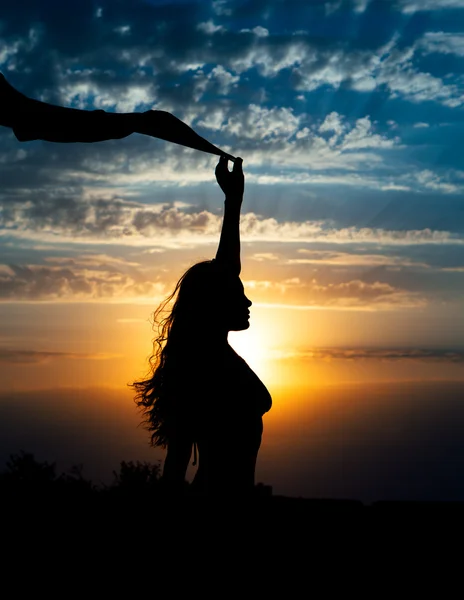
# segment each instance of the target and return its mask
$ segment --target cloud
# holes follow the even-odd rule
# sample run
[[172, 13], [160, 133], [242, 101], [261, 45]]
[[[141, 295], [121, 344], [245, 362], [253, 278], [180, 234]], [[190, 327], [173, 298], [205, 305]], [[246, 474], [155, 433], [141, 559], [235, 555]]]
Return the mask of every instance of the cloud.
[[208, 77], [208, 79], [215, 81], [218, 85], [218, 93], [221, 95], [226, 95], [230, 92], [231, 88], [239, 82], [240, 78], [239, 76], [235, 76], [220, 65], [218, 65], [212, 69]]
[[122, 357], [118, 354], [104, 353], [79, 353], [65, 352], [41, 351], [26, 350], [4, 349], [0, 349], [0, 364], [42, 364], [57, 360], [109, 360]]
[[242, 228], [244, 240], [249, 241], [296, 241], [300, 239], [309, 242], [324, 242], [336, 244], [365, 243], [370, 243], [382, 245], [403, 245], [455, 243], [459, 245], [464, 244], [464, 239], [445, 232], [428, 230], [390, 231], [379, 229], [349, 227], [337, 229], [324, 226], [321, 222], [286, 222], [280, 223], [274, 219], [261, 219], [253, 213], [246, 213], [242, 220]]
[[398, 308], [416, 308], [426, 306], [426, 300], [417, 293], [394, 287], [388, 283], [377, 281], [370, 283], [356, 279], [352, 280], [332, 283], [321, 283], [314, 278], [306, 281], [297, 276], [286, 280], [245, 280], [244, 284], [247, 291], [258, 305], [279, 302], [279, 298], [283, 306], [302, 309], [319, 308], [353, 309], [370, 310], [388, 310]]
[[[430, 173], [430, 181], [415, 175], [417, 169], [410, 169], [406, 160], [398, 164], [405, 150], [398, 137], [378, 132], [379, 126], [367, 115], [353, 122], [333, 110], [327, 118], [315, 121], [310, 127], [304, 126], [304, 117], [296, 115], [289, 107], [247, 110], [235, 118], [226, 107], [218, 107], [203, 117], [198, 116], [197, 123], [223, 132], [234, 129], [232, 148], [240, 147], [246, 161], [247, 182], [266, 185], [279, 183], [290, 186], [345, 186], [377, 190], [434, 191], [446, 194], [464, 192], [464, 182], [456, 177], [453, 170]], [[81, 193], [84, 186], [87, 195], [102, 196], [101, 187], [108, 190], [107, 198], [119, 192], [126, 197], [150, 196], [141, 186], [154, 185], [153, 196], [162, 198], [166, 193], [163, 187], [190, 187], [214, 180], [215, 157], [143, 136], [135, 136], [118, 144], [108, 143], [84, 145], [32, 145], [18, 149], [9, 143], [0, 148], [0, 174], [3, 186], [0, 202], [3, 206], [4, 221], [12, 205], [21, 198], [35, 205], [39, 213], [41, 204], [51, 202], [50, 197], [55, 198], [56, 220], [68, 207], [74, 211], [85, 210], [85, 206], [76, 202], [73, 196]], [[338, 134], [328, 126], [337, 127]]]
[[218, 15], [223, 16], [221, 15], [225, 15], [227, 16], [232, 14], [232, 9], [227, 6], [231, 3], [227, 1], [229, 0], [213, 0], [212, 5], [213, 11]]
[[425, 53], [433, 53], [452, 54], [458, 56], [464, 56], [464, 34], [439, 31], [440, 32], [426, 32], [422, 38], [416, 45]]
[[269, 36], [269, 30], [261, 26], [257, 26], [252, 29], [248, 29], [246, 28], [241, 30], [241, 33], [247, 33], [251, 32], [255, 34], [258, 37], [265, 37]]
[[230, 117], [226, 125], [228, 132], [240, 138], [247, 138], [255, 140], [262, 140], [266, 138], [274, 138], [287, 139], [293, 135], [298, 130], [299, 124], [299, 118], [294, 115], [292, 110], [287, 107], [266, 109], [252, 103], [245, 113]]
[[154, 106], [156, 101], [157, 95], [156, 90], [151, 82], [132, 83], [123, 88], [118, 89], [102, 87], [97, 84], [93, 84], [81, 82], [76, 82], [71, 80], [62, 84], [59, 89], [63, 106], [72, 106], [85, 110], [88, 106], [91, 98], [94, 108], [108, 111], [123, 112], [134, 112], [140, 109]]
[[115, 32], [120, 34], [121, 35], [126, 35], [130, 34], [131, 30], [131, 26], [129, 25], [121, 25], [123, 26], [116, 27], [112, 30]]
[[279, 256], [273, 253], [256, 253], [248, 257], [252, 260], [254, 260], [258, 262], [267, 261], [275, 261], [279, 260]]
[[380, 282], [368, 283], [359, 280], [355, 280], [339, 283], [330, 283], [326, 285], [320, 285], [315, 280], [308, 293], [310, 301], [309, 304], [313, 303], [322, 306], [352, 307], [355, 306], [373, 306], [377, 304], [382, 307], [391, 306], [416, 307], [425, 305], [424, 300], [419, 297], [406, 291], [395, 288], [388, 283]]
[[384, 85], [389, 89], [392, 98], [401, 97], [412, 102], [435, 101], [452, 108], [460, 106], [464, 102], [462, 91], [459, 86], [452, 84], [447, 84], [440, 78], [429, 73], [418, 70], [414, 65], [414, 58], [417, 46], [413, 45], [409, 47], [401, 48], [396, 47], [396, 39], [394, 38], [384, 48], [378, 64], [375, 68], [377, 84]]
[[95, 268], [109, 270], [119, 267], [136, 267], [140, 266], [140, 262], [129, 261], [125, 259], [105, 254], [87, 254], [87, 255], [76, 257], [67, 257], [51, 256], [44, 258], [48, 263], [57, 264], [62, 267], [67, 266], [75, 267], [75, 266]]
[[[398, 165], [396, 175], [390, 172], [388, 168], [384, 168], [382, 172], [371, 173], [362, 171], [354, 172], [356, 164], [361, 163], [363, 159], [370, 162], [370, 169], [373, 165], [386, 167], [381, 158], [374, 154], [356, 151], [352, 153], [348, 152], [321, 152], [311, 166], [321, 172], [296, 170], [298, 165], [293, 165], [294, 171], [290, 170], [293, 152], [296, 148], [289, 142], [289, 149], [291, 153], [282, 157], [282, 161], [289, 170], [271, 174], [248, 174], [248, 181], [264, 185], [283, 184], [294, 186], [342, 186], [349, 188], [367, 189], [385, 192], [392, 191], [400, 191], [427, 194], [432, 190], [441, 194], [462, 194], [464, 190], [459, 172], [455, 170], [442, 173], [437, 173], [427, 169], [421, 171], [411, 170], [402, 173], [402, 167]], [[383, 144], [382, 139], [378, 140], [367, 138], [361, 141], [355, 140], [354, 145], [360, 143], [368, 145]], [[280, 159], [280, 152], [275, 152], [274, 157]], [[258, 157], [253, 157], [253, 161], [258, 161]], [[407, 200], [413, 200], [411, 194]], [[384, 146], [388, 149], [388, 141]], [[345, 170], [351, 171], [346, 174]]]
[[326, 16], [329, 16], [340, 8], [342, 4], [342, 0], [334, 0], [326, 2], [325, 3], [325, 12]]
[[[359, 92], [371, 92], [385, 87], [390, 93], [392, 98], [399, 97], [412, 102], [436, 101], [453, 108], [462, 105], [464, 101], [463, 91], [458, 84], [445, 84], [444, 80], [427, 72], [420, 71], [414, 64], [416, 49], [424, 47], [424, 42], [401, 48], [397, 46], [397, 37], [395, 34], [389, 42], [374, 50], [347, 50], [334, 47], [329, 49], [319, 48], [310, 48], [308, 44], [300, 48], [298, 60], [294, 60], [292, 66], [296, 81], [295, 90], [313, 91], [326, 84], [336, 89], [343, 85]], [[436, 47], [445, 48], [445, 42], [441, 40], [441, 46], [437, 40]], [[455, 50], [459, 45], [457, 39], [453, 38]], [[448, 41], [448, 48], [451, 43], [451, 37]], [[428, 45], [432, 43], [429, 38]]]
[[[272, 191], [272, 202], [256, 201], [243, 222], [244, 239], [252, 242], [316, 240], [325, 243], [381, 243], [397, 245], [444, 244], [458, 247], [460, 240], [449, 232], [462, 221], [457, 200], [464, 187], [450, 169], [412, 160], [417, 148], [405, 147], [411, 127], [400, 114], [384, 111], [401, 125], [393, 132], [379, 116], [377, 99], [388, 102], [388, 95], [415, 102], [433, 100], [449, 107], [460, 100], [460, 76], [446, 77], [424, 53], [442, 52], [441, 60], [460, 54], [460, 34], [440, 31], [422, 33], [426, 23], [412, 34], [398, 35], [387, 22], [380, 37], [314, 36], [309, 22], [305, 33], [295, 18], [300, 16], [301, 2], [286, 3], [288, 26], [285, 32], [279, 20], [283, 6], [273, 6], [269, 19], [263, 16], [264, 3], [215, 3], [211, 11], [197, 3], [184, 3], [182, 11], [168, 3], [136, 3], [104, 3], [99, 19], [94, 5], [80, 3], [71, 28], [64, 9], [49, 12], [34, 4], [22, 21], [14, 16], [19, 7], [10, 2], [5, 8], [1, 37], [5, 72], [19, 89], [35, 96], [89, 108], [124, 110], [168, 107], [200, 129], [215, 142], [244, 152], [249, 187], [258, 198], [257, 183]], [[50, 243], [149, 244], [152, 238], [164, 248], [174, 245], [216, 242], [221, 220], [201, 182], [214, 182], [212, 157], [137, 135], [119, 142], [77, 146], [32, 143], [19, 145], [6, 129], [0, 139], [1, 221], [4, 225], [3, 240], [11, 236]], [[353, 15], [352, 10], [366, 11], [366, 2], [344, 2], [329, 19], [377, 17], [377, 3], [371, 3], [365, 16]], [[402, 221], [408, 207], [429, 201], [433, 194], [444, 199], [441, 210], [417, 210], [415, 216]], [[386, 226], [375, 215], [390, 198], [404, 200]], [[340, 100], [348, 89], [353, 92], [354, 108], [344, 115]], [[311, 88], [319, 91], [328, 102], [312, 104]], [[172, 198], [184, 199], [188, 194], [190, 207], [173, 207]], [[306, 8], [324, 14], [323, 2]], [[368, 209], [360, 212], [367, 197], [374, 199]], [[305, 103], [294, 102], [296, 93], [305, 98]], [[413, 119], [419, 121], [425, 117], [419, 109]], [[279, 217], [270, 221], [258, 211]], [[160, 210], [152, 205], [169, 199]], [[433, 126], [426, 136], [434, 136], [437, 128]], [[27, 257], [25, 264], [37, 262]]]
[[408, 360], [424, 362], [436, 362], [458, 364], [464, 363], [464, 350], [453, 348], [449, 349], [437, 348], [349, 348], [342, 347], [336, 348], [327, 348], [316, 347], [308, 349], [283, 351], [278, 350], [274, 351], [274, 358], [280, 360], [339, 360], [362, 361], [366, 360], [385, 361], [397, 361]]
[[359, 13], [363, 13], [365, 11], [369, 4], [371, 0], [353, 0], [354, 2], [354, 8], [355, 12]]
[[323, 133], [333, 131], [338, 137], [345, 131], [345, 126], [342, 122], [342, 117], [335, 111], [333, 111], [327, 115], [327, 116], [319, 127], [319, 132]]
[[245, 280], [244, 285], [249, 289], [255, 291], [276, 291], [282, 294], [286, 294], [290, 290], [296, 288], [300, 288], [304, 285], [298, 277], [295, 277], [290, 279], [286, 279], [281, 281], [259, 280]]
[[343, 140], [342, 147], [343, 150], [348, 150], [362, 148], [391, 148], [399, 138], [394, 139], [390, 139], [372, 132], [372, 124], [368, 116], [357, 120], [354, 128], [346, 134]]
[[[331, 0], [325, 2], [325, 14], [328, 16], [337, 11], [343, 6], [345, 8], [346, 6], [342, 0]], [[357, 13], [363, 13], [366, 9], [370, 2], [370, 0], [351, 0], [353, 10]]]
[[425, 187], [434, 190], [442, 191], [446, 193], [454, 193], [459, 189], [456, 185], [440, 181], [440, 178], [436, 174], [431, 171], [426, 169], [419, 172], [415, 174], [417, 181]]
[[[92, 268], [80, 268], [76, 266], [52, 267], [37, 265], [11, 265], [8, 270], [0, 269], [1, 301], [111, 301], [142, 300], [159, 301], [164, 297], [168, 283], [153, 276], [154, 281], [149, 279], [149, 273], [129, 276], [125, 273]], [[338, 283], [321, 284], [315, 279], [305, 281], [298, 277], [292, 277], [281, 280], [248, 280], [243, 283], [252, 293], [257, 302], [275, 301], [277, 297], [286, 297], [288, 303], [298, 303], [309, 306], [345, 307], [386, 306], [398, 306], [423, 305], [423, 301], [416, 294], [395, 288], [389, 284], [380, 282], [368, 283], [358, 280], [354, 280]]]
[[131, 268], [129, 273], [117, 269], [118, 262], [110, 263], [110, 269], [104, 263], [100, 265], [76, 258], [63, 260], [65, 264], [57, 266], [39, 265], [3, 265], [0, 269], [0, 300], [5, 301], [34, 301], [38, 300], [57, 301], [96, 301], [100, 300], [113, 301], [142, 298], [161, 299], [165, 289], [165, 284], [158, 280], [150, 280], [144, 272]]
[[408, 257], [382, 254], [360, 254], [343, 252], [318, 250], [301, 249], [297, 250], [301, 258], [294, 258], [285, 260], [286, 264], [307, 264], [324, 265], [322, 264], [345, 266], [368, 266], [372, 267], [377, 266], [384, 266], [426, 268], [429, 266], [426, 263], [412, 260]]
[[[410, 287], [404, 276], [404, 268], [433, 271], [433, 264], [410, 258], [407, 254], [417, 241], [412, 235], [412, 244], [398, 243], [395, 238], [389, 240], [396, 252], [391, 255], [367, 251], [366, 245], [371, 244], [376, 249], [387, 240], [379, 241], [372, 230], [367, 230], [357, 238], [350, 232], [336, 231], [326, 232], [316, 223], [310, 224], [312, 235], [298, 238], [287, 224], [279, 224], [271, 219], [256, 221], [246, 222], [250, 215], [245, 215], [243, 224], [249, 232], [241, 237], [247, 246], [246, 257], [252, 259], [254, 278], [248, 278], [245, 283], [257, 303], [274, 303], [282, 301], [285, 305], [303, 308], [314, 307], [384, 310], [401, 307], [405, 308], [425, 306], [425, 296], [432, 298], [434, 294], [424, 283]], [[174, 257], [167, 252], [154, 263], [143, 250], [132, 259], [93, 253], [70, 256], [44, 256], [42, 264], [0, 264], [0, 300], [6, 302], [16, 301], [91, 302], [161, 301], [173, 284], [170, 266]], [[184, 232], [180, 240], [174, 236], [165, 240], [166, 247], [178, 251], [188, 243], [197, 250], [206, 243], [216, 246], [218, 235], [207, 237], [199, 231], [196, 237], [188, 238]], [[285, 242], [314, 243], [316, 248], [295, 248], [289, 257]], [[459, 268], [460, 262], [447, 261], [447, 265], [453, 269]], [[263, 241], [271, 242], [274, 252], [267, 251]], [[283, 248], [280, 255], [275, 252], [277, 243]], [[405, 256], [399, 255], [399, 247], [404, 247]], [[157, 238], [158, 249], [163, 247], [163, 242]], [[330, 249], [321, 249], [321, 243], [327, 244]], [[441, 292], [449, 289], [441, 283]], [[152, 235], [146, 245], [153, 245]], [[249, 242], [256, 244], [255, 253]], [[63, 240], [70, 253], [71, 246]], [[338, 250], [337, 245], [342, 245], [344, 250]], [[277, 276], [275, 264], [281, 276]]]
[[[65, 198], [50, 196], [39, 197], [35, 203], [29, 200], [29, 193], [22, 202], [18, 201], [4, 205], [0, 214], [1, 234], [20, 238], [69, 243], [93, 242], [105, 245], [116, 240], [121, 245], [155, 245], [161, 247], [170, 247], [174, 244], [195, 244], [217, 243], [223, 216], [209, 211], [169, 204], [148, 205], [104, 194], [100, 197], [96, 192], [89, 197], [70, 196]], [[241, 232], [243, 240], [247, 242], [273, 241], [282, 243], [293, 241], [322, 242], [340, 244], [364, 243], [399, 246], [425, 244], [446, 244], [458, 246], [464, 244], [462, 236], [445, 231], [426, 228], [418, 230], [388, 230], [380, 228], [358, 227], [345, 227], [337, 228], [324, 221], [280, 221], [274, 218], [268, 218], [246, 211], [241, 217]], [[427, 185], [441, 188], [441, 184], [428, 173], [416, 175]]]
[[[286, 172], [270, 176], [297, 183], [310, 183], [314, 171], [321, 170], [368, 171], [384, 161], [384, 155], [378, 151], [389, 150], [393, 151], [402, 149], [399, 136], [389, 137], [375, 133], [375, 127], [368, 114], [352, 123], [348, 122], [343, 115], [333, 111], [324, 120], [309, 127], [304, 125], [306, 115], [296, 115], [291, 108], [286, 107], [267, 109], [255, 105], [251, 105], [239, 115], [229, 117], [226, 121], [222, 113], [223, 129], [237, 138], [232, 147], [239, 145], [246, 151], [247, 166], [252, 167], [270, 163], [288, 169], [304, 171], [304, 173]], [[260, 176], [251, 172], [251, 176], [261, 183]], [[362, 175], [356, 181], [362, 186]], [[378, 187], [377, 180], [374, 187]], [[325, 182], [322, 176], [321, 183]]]
[[[301, 31], [286, 33], [255, 23], [249, 27], [238, 26], [232, 18], [232, 5], [215, 3], [209, 19], [197, 3], [184, 3], [181, 10], [167, 3], [148, 3], [137, 0], [129, 6], [126, 2], [104, 7], [99, 18], [95, 18], [95, 8], [85, 3], [73, 14], [73, 22], [63, 28], [67, 16], [58, 10], [47, 12], [31, 6], [27, 18], [17, 19], [12, 4], [5, 13], [0, 66], [6, 71], [15, 73], [26, 86], [24, 91], [50, 101], [69, 102], [88, 108], [108, 107], [124, 110], [153, 106], [158, 102], [167, 103], [182, 117], [197, 108], [192, 88], [197, 70], [224, 69], [233, 77], [256, 70], [261, 78], [274, 78], [283, 71], [288, 71], [290, 85], [297, 91], [311, 91], [327, 85], [337, 89], [344, 86], [362, 93], [386, 87], [392, 92], [414, 102], [434, 100], [451, 107], [462, 105], [460, 86], [446, 84], [442, 79], [418, 70], [414, 63], [414, 53], [419, 47], [397, 48], [397, 36], [377, 47], [366, 48], [363, 44], [344, 43], [344, 39], [321, 40]], [[426, 33], [422, 49], [433, 46], [440, 52], [448, 48], [460, 50], [459, 34]], [[460, 7], [460, 0], [424, 1], [403, 0], [396, 5], [404, 11], [411, 12], [419, 8]], [[264, 11], [248, 2], [236, 10], [248, 15], [255, 11], [262, 23]], [[353, 0], [349, 6], [358, 14], [364, 12], [369, 4], [367, 0]], [[293, 19], [299, 15], [300, 3], [295, 3], [288, 8]], [[327, 4], [332, 12], [346, 3], [332, 2]], [[215, 105], [215, 95], [202, 98], [211, 107]], [[241, 106], [246, 100], [242, 87], [237, 93]], [[42, 82], [25, 75], [42, 72]], [[273, 7], [274, 19], [278, 22], [281, 7]], [[187, 74], [179, 85], [179, 74]]]
[[309, 43], [299, 47], [298, 53], [293, 53], [294, 58], [292, 65], [296, 83], [295, 88], [300, 91], [313, 91], [325, 85], [338, 89], [343, 83], [358, 91], [371, 91], [376, 88], [377, 83], [374, 78], [375, 70], [380, 62], [380, 56], [384, 50], [367, 52], [360, 50], [349, 51], [335, 47], [329, 49], [312, 47]]
[[463, 7], [462, 0], [397, 0], [397, 5], [405, 14], [409, 14], [420, 11], [438, 11], [446, 9], [462, 9]]
[[217, 108], [210, 110], [206, 116], [198, 120], [198, 126], [210, 130], [217, 131], [221, 130], [222, 127], [226, 118], [226, 111], [220, 107], [215, 107]]
[[[236, 88], [239, 81], [240, 77], [225, 69], [222, 65], [218, 65], [209, 71], [197, 69], [193, 75], [194, 85], [193, 97], [196, 102], [212, 96], [217, 97], [224, 97], [229, 95], [232, 89]], [[226, 117], [228, 106], [210, 105], [208, 101], [204, 106], [201, 105], [196, 108], [196, 114], [191, 117], [197, 119], [199, 127], [205, 127], [211, 129], [218, 129], [222, 122]], [[215, 119], [211, 120], [211, 113], [218, 115], [219, 111], [222, 115], [221, 122], [216, 126], [211, 127], [208, 123], [212, 120], [215, 124]]]
[[224, 32], [225, 28], [221, 25], [215, 25], [213, 21], [209, 19], [209, 21], [199, 23], [197, 26], [197, 29], [207, 34], [208, 35], [212, 35], [219, 32]]
[[293, 68], [305, 61], [308, 55], [308, 51], [306, 43], [300, 40], [285, 40], [275, 43], [271, 41], [271, 36], [259, 36], [253, 35], [248, 45], [241, 43], [236, 52], [232, 52], [225, 58], [226, 62], [232, 70], [240, 74], [244, 73], [253, 69], [257, 69], [258, 73], [263, 77], [274, 77], [283, 70]]
[[[416, 189], [421, 182], [409, 183], [385, 180], [386, 171], [378, 169], [395, 162], [402, 148], [399, 138], [382, 132], [380, 126], [367, 114], [351, 122], [339, 112], [333, 111], [322, 121], [302, 112], [304, 107], [260, 101], [255, 94], [250, 100], [248, 81], [253, 78], [253, 88], [267, 94], [272, 87], [269, 79], [285, 72], [293, 91], [318, 89], [322, 86], [345, 87], [362, 92], [387, 89], [391, 94], [416, 102], [434, 100], [450, 106], [459, 106], [462, 100], [459, 88], [429, 73], [421, 73], [415, 62], [420, 46], [399, 47], [395, 36], [377, 48], [364, 49], [336, 42], [318, 43], [309, 34], [279, 35], [261, 25], [252, 26], [248, 35], [233, 29], [233, 24], [224, 12], [231, 10], [231, 5], [214, 5], [218, 16], [209, 20], [190, 4], [175, 26], [183, 43], [172, 44], [173, 13], [166, 7], [144, 5], [143, 22], [139, 12], [128, 13], [123, 6], [103, 11], [104, 17], [92, 21], [87, 44], [65, 51], [64, 41], [60, 39], [48, 71], [57, 80], [35, 92], [70, 105], [121, 111], [161, 108], [172, 111], [197, 127], [225, 142], [226, 149], [241, 148], [247, 159], [247, 165], [261, 172], [250, 173], [250, 181], [355, 186], [389, 190]], [[139, 143], [114, 146], [114, 153], [102, 149], [86, 148], [87, 158], [76, 156], [74, 167], [61, 172], [62, 179], [101, 182], [111, 173], [113, 180], [121, 185], [133, 185], [154, 180], [174, 183], [181, 181], [186, 185], [211, 179], [211, 167], [207, 161], [171, 148], [168, 143], [160, 146], [167, 159], [163, 161], [154, 159], [153, 146], [149, 147], [137, 136]], [[22, 49], [21, 60], [31, 68], [38, 52], [46, 55], [47, 38], [35, 33], [33, 50]], [[110, 34], [97, 52], [96, 42], [104, 23], [112, 32], [115, 28], [130, 27], [130, 35]], [[308, 171], [334, 170], [359, 171], [360, 177], [330, 176], [326, 173], [308, 178]], [[150, 14], [158, 24], [156, 42], [148, 46], [146, 23]], [[62, 164], [58, 161], [43, 165], [44, 174], [53, 180]], [[16, 83], [26, 92], [30, 81], [18, 71]], [[449, 192], [446, 182], [442, 187], [426, 188]], [[358, 2], [351, 6], [364, 10], [366, 3]], [[50, 16], [49, 28], [57, 27], [54, 17]], [[78, 23], [82, 30], [90, 13]], [[203, 31], [217, 31], [227, 25], [220, 35]], [[305, 171], [295, 178], [292, 170]], [[380, 173], [376, 178], [368, 177], [374, 171]], [[74, 54], [82, 50], [84, 58]], [[10, 153], [8, 165], [14, 164]]]

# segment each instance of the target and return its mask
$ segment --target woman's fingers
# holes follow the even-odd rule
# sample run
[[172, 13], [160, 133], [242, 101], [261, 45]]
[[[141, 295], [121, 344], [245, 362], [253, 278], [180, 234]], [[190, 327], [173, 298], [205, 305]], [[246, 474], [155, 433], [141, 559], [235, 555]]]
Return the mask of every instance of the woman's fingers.
[[227, 164], [228, 160], [225, 156], [221, 156], [215, 170], [216, 174], [221, 174], [228, 170]]
[[216, 178], [221, 188], [226, 195], [231, 194], [243, 195], [244, 189], [244, 177], [242, 167], [243, 159], [239, 157], [236, 158], [234, 162], [232, 171], [229, 171], [228, 163], [228, 159], [225, 155], [220, 157], [215, 170]]
[[234, 162], [233, 168], [233, 172], [242, 171], [242, 168], [243, 160], [241, 157], [237, 157]]

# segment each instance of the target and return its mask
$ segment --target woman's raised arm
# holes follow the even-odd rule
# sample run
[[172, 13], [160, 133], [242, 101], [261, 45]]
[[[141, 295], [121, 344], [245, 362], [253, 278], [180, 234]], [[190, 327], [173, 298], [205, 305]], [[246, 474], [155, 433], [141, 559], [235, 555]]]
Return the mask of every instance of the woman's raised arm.
[[233, 275], [239, 276], [241, 271], [240, 250], [240, 233], [239, 229], [240, 219], [240, 213], [244, 192], [244, 176], [242, 168], [242, 158], [236, 158], [234, 163], [233, 170], [229, 171], [227, 158], [221, 157], [216, 168], [216, 176], [218, 183], [225, 194], [224, 211], [224, 215], [219, 245], [216, 256], [216, 261], [219, 267]]

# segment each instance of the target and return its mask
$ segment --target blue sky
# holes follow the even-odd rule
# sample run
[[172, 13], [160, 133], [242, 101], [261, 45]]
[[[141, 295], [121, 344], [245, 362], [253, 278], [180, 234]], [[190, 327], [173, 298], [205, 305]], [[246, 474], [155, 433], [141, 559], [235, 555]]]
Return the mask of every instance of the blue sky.
[[[464, 293], [464, 167], [460, 144], [463, 132], [464, 80], [464, 6], [461, 0], [367, 0], [160, 2], [138, 0], [134, 2], [81, 2], [71, 7], [60, 2], [4, 2], [0, 20], [0, 69], [17, 89], [36, 98], [73, 107], [123, 112], [164, 109], [184, 120], [212, 142], [243, 158], [248, 184], [242, 224], [245, 282], [259, 305], [347, 311], [378, 311], [417, 312], [431, 332], [430, 344], [459, 346], [464, 332], [460, 318]], [[96, 144], [21, 143], [4, 127], [0, 132], [0, 284], [0, 297], [5, 304], [17, 302], [156, 302], [168, 292], [183, 269], [199, 258], [214, 256], [222, 214], [222, 200], [214, 180], [215, 157], [140, 135]], [[417, 337], [417, 326], [411, 333], [411, 345]]]

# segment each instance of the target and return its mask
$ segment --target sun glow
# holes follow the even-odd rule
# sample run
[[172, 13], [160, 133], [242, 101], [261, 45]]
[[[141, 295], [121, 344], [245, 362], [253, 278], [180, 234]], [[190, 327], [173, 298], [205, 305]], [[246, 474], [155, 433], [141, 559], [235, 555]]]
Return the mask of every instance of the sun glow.
[[229, 335], [229, 342], [234, 349], [249, 365], [259, 376], [265, 378], [269, 373], [269, 358], [265, 340], [264, 340], [261, 332], [255, 329], [241, 332], [231, 332]]
[[244, 331], [234, 332], [229, 333], [229, 341], [231, 345], [236, 351], [264, 381], [270, 381], [273, 375], [272, 362], [272, 349], [276, 342], [272, 334], [273, 328], [263, 314], [258, 315], [254, 315], [252, 321], [252, 326], [248, 329]]
[[[249, 365], [263, 381], [267, 385], [275, 386], [289, 380], [289, 374], [285, 366], [289, 361], [280, 360], [282, 353], [290, 352], [295, 347], [295, 326], [289, 327], [287, 321], [282, 321], [282, 311], [276, 312], [252, 306], [251, 311], [250, 329], [243, 331], [229, 333], [229, 342], [236, 351]], [[298, 321], [297, 331], [301, 330], [301, 323]], [[294, 372], [290, 375], [294, 377]]]

